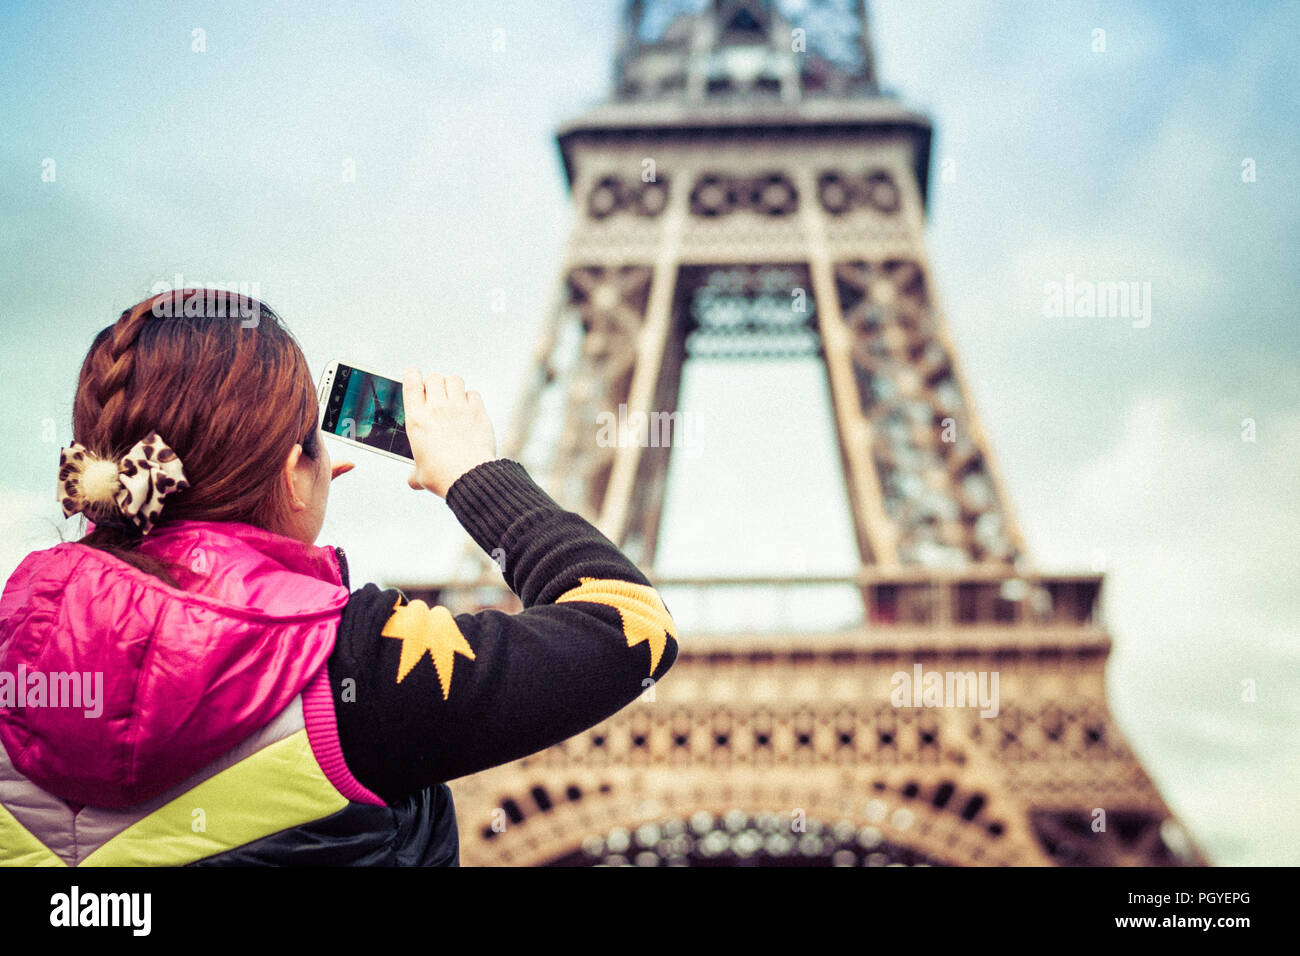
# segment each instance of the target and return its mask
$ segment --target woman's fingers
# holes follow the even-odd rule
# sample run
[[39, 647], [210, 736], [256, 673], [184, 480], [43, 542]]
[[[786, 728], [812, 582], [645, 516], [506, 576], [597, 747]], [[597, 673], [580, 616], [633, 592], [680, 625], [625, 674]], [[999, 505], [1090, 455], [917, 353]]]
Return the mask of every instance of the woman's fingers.
[[408, 366], [403, 375], [403, 404], [405, 409], [420, 409], [426, 401], [425, 386], [418, 369], [414, 366]]
[[480, 393], [466, 390], [464, 379], [457, 375], [431, 374], [422, 378], [418, 368], [411, 366], [405, 370], [403, 380], [403, 398], [406, 408], [406, 429], [411, 445], [415, 466], [408, 476], [408, 485], [414, 489], [426, 489], [444, 497], [451, 486], [464, 472], [496, 457], [494, 432]]
[[355, 465], [351, 462], [343, 462], [332, 465], [331, 481], [332, 480], [354, 469]]
[[422, 378], [418, 369], [413, 366], [406, 368], [403, 379], [403, 400], [406, 407], [418, 407], [417, 400], [423, 403], [434, 402], [443, 397], [450, 401], [471, 402], [482, 403], [481, 395], [476, 391], [467, 391], [463, 378], [457, 375], [444, 376], [438, 373], [434, 373]]
[[443, 376], [437, 373], [432, 373], [424, 379], [424, 388], [428, 402], [435, 402], [446, 398], [446, 394], [445, 381]]

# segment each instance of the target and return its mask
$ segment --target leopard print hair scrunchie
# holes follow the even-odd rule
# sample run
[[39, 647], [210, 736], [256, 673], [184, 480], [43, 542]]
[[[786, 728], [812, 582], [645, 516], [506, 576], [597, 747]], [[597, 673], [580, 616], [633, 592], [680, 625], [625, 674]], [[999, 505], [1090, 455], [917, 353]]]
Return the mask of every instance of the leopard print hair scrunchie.
[[164, 499], [173, 492], [189, 488], [180, 459], [155, 431], [136, 443], [119, 461], [102, 458], [77, 442], [61, 450], [58, 495], [65, 517], [88, 511], [92, 521], [115, 509], [145, 534], [149, 533], [162, 510]]

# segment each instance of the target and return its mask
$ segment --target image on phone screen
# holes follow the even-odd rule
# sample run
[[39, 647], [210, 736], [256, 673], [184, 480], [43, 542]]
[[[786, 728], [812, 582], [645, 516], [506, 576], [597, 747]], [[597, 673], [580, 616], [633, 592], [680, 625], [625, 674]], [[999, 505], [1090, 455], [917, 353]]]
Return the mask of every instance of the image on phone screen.
[[386, 452], [408, 458], [413, 456], [406, 431], [401, 382], [339, 363], [322, 421], [322, 429], [328, 434], [350, 439]]

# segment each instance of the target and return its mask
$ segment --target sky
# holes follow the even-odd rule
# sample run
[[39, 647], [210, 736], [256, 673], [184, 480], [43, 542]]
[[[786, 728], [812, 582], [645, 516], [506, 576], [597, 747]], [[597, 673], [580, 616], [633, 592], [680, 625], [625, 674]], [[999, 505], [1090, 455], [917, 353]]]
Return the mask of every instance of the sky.
[[[1300, 863], [1300, 588], [1300, 341], [1299, 302], [1300, 3], [874, 0], [871, 26], [882, 84], [935, 123], [927, 241], [933, 276], [963, 370], [1031, 553], [1044, 570], [1106, 570], [1105, 615], [1115, 643], [1107, 676], [1115, 718], [1172, 806], [1216, 863]], [[76, 535], [53, 501], [59, 447], [68, 443], [75, 373], [94, 334], [161, 281], [248, 282], [289, 322], [316, 371], [335, 358], [379, 369], [456, 372], [482, 393], [503, 439], [550, 298], [572, 217], [553, 134], [558, 123], [607, 98], [619, 14], [615, 0], [448, 3], [314, 3], [0, 3], [0, 398], [11, 438], [8, 467], [0, 477], [0, 580], [30, 551]], [[658, 572], [845, 571], [853, 559], [819, 370], [806, 365], [714, 366], [688, 368], [683, 400], [700, 412], [705, 453], [674, 460]], [[358, 583], [444, 574], [466, 539], [440, 501], [411, 497], [400, 463], [351, 454], [359, 469], [336, 483], [321, 541], [346, 547]], [[1150, 322], [1044, 315], [1044, 288], [1067, 278], [1150, 283]]]

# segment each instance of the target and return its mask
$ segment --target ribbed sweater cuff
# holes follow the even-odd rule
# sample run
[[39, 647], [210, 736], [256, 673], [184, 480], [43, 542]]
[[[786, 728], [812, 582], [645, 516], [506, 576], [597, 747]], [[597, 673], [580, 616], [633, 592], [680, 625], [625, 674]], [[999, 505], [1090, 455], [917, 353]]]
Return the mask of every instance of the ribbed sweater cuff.
[[340, 793], [351, 801], [383, 806], [385, 802], [357, 780], [345, 762], [338, 733], [337, 716], [327, 666], [322, 665], [302, 692], [304, 722], [309, 742], [318, 763], [327, 778]]
[[455, 516], [477, 544], [489, 554], [500, 545], [506, 530], [529, 511], [539, 509], [549, 512], [563, 509], [531, 479], [522, 464], [510, 459], [498, 459], [478, 465], [457, 479], [447, 492], [446, 501]]

